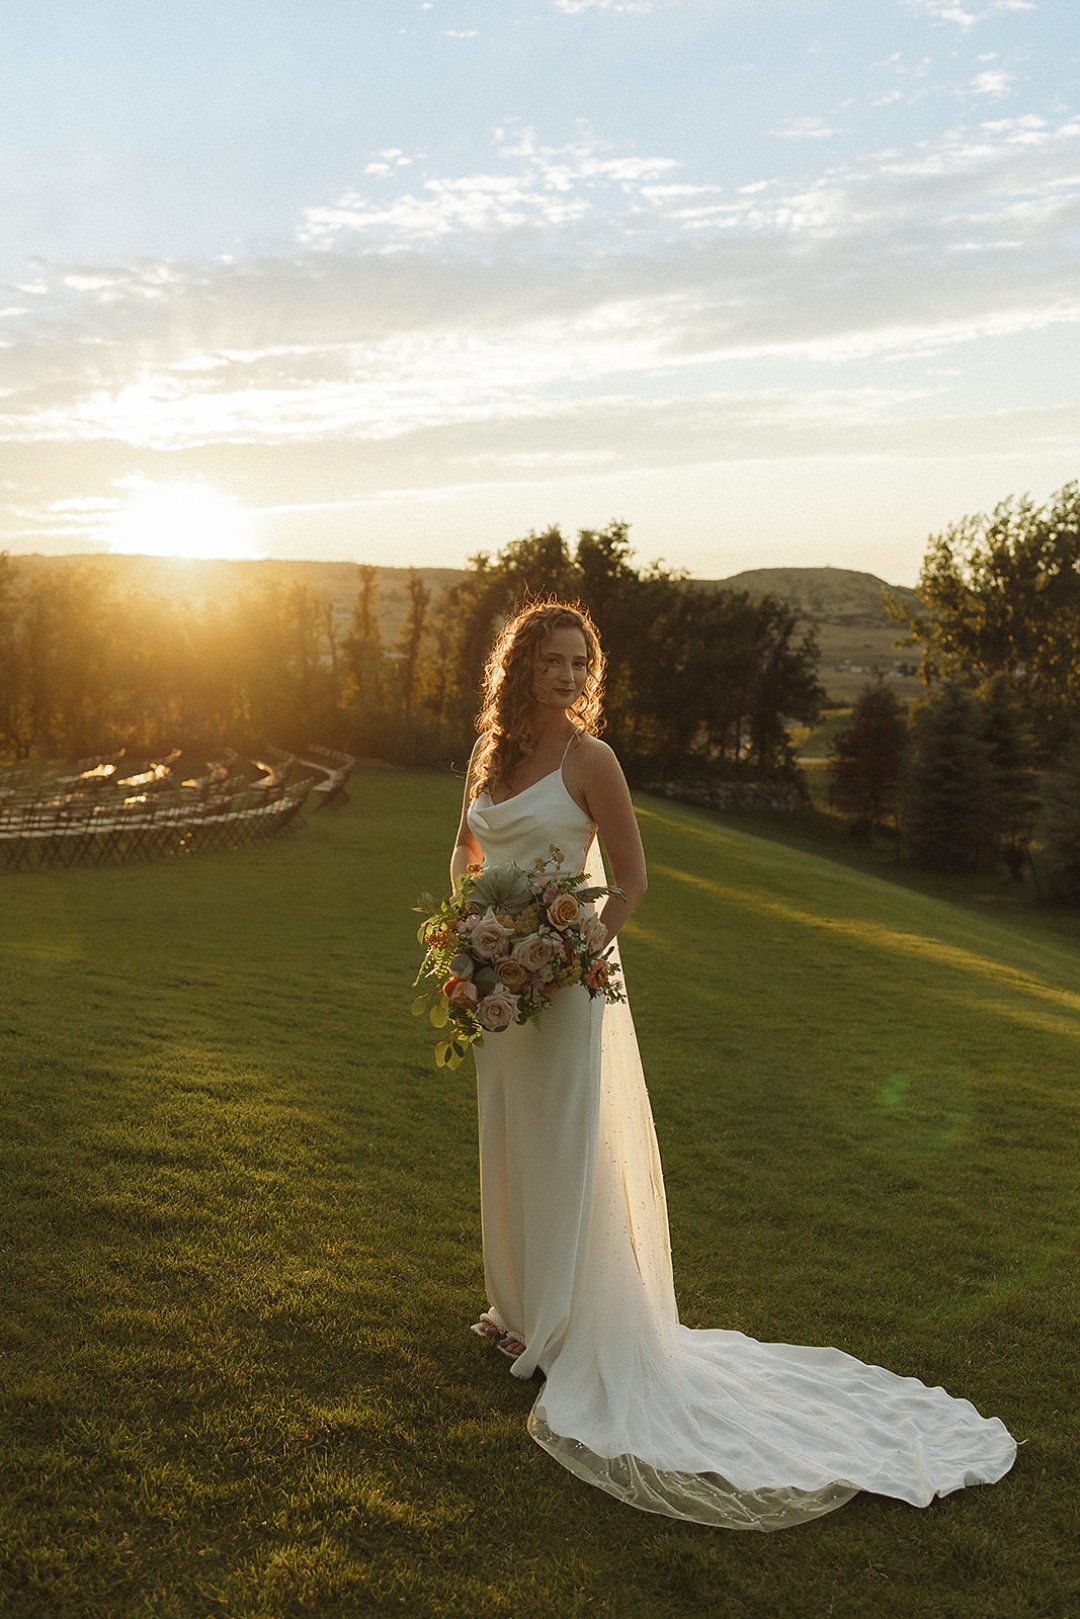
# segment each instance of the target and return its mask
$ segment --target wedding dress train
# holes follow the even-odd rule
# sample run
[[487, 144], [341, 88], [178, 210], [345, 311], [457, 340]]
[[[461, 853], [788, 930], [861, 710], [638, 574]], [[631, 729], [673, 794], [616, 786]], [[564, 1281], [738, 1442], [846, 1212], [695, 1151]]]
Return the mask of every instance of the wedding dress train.
[[[763, 1344], [731, 1330], [691, 1330], [677, 1321], [663, 1177], [630, 1009], [564, 989], [544, 1014], [542, 1026], [514, 1026], [476, 1048], [485, 1278], [491, 1317], [528, 1346], [511, 1370], [517, 1378], [546, 1374], [528, 1421], [537, 1443], [578, 1476], [640, 1509], [732, 1528], [774, 1530], [823, 1515], [863, 1489], [921, 1505], [966, 1485], [995, 1482], [1012, 1466], [1016, 1445], [999, 1418], [984, 1419], [970, 1403], [829, 1348]], [[555, 844], [566, 868], [604, 881], [594, 827], [566, 790], [560, 769], [498, 805], [484, 792], [471, 805], [468, 822], [488, 865], [514, 861], [527, 870]]]

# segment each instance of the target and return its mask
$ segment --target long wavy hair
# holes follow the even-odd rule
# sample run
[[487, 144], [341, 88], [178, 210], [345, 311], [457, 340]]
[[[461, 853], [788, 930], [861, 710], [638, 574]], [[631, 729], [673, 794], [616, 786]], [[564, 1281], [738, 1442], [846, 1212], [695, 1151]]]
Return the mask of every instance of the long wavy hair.
[[533, 753], [534, 741], [531, 724], [536, 705], [533, 690], [541, 645], [555, 630], [578, 629], [586, 641], [588, 666], [584, 688], [569, 712], [579, 729], [596, 736], [603, 727], [602, 705], [605, 661], [597, 632], [585, 606], [552, 599], [530, 602], [507, 621], [495, 641], [485, 667], [483, 683], [483, 703], [475, 723], [482, 739], [474, 763], [471, 793], [473, 797], [506, 781], [520, 762]]

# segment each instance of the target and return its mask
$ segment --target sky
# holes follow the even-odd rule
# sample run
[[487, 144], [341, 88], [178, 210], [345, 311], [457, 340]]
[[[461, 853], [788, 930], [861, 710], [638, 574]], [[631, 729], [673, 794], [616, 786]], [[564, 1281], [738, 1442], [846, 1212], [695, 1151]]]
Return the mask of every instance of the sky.
[[839, 566], [913, 584], [930, 534], [1017, 493], [1042, 500], [1080, 472], [1080, 5], [1068, 0], [280, 0], [9, 0], [0, 23], [0, 550], [136, 550], [451, 566], [557, 523], [566, 535], [625, 520], [637, 554], [709, 579], [756, 567]]

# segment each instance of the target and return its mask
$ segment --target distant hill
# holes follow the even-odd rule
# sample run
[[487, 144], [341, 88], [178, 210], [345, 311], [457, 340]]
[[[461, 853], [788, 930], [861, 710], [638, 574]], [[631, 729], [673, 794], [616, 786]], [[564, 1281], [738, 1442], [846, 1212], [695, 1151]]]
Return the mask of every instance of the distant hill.
[[870, 573], [832, 567], [812, 568], [770, 568], [745, 571], [725, 579], [702, 583], [743, 590], [756, 597], [771, 593], [811, 620], [817, 630], [821, 656], [820, 676], [832, 704], [849, 704], [866, 684], [880, 672], [900, 697], [914, 697], [924, 689], [912, 672], [917, 657], [914, 649], [896, 647], [901, 631], [885, 610], [883, 597], [886, 590], [906, 604], [918, 601], [914, 591], [904, 586], [892, 586]]
[[[903, 601], [915, 601], [915, 592], [900, 586], [890, 586], [872, 574], [832, 567], [813, 568], [769, 568], [745, 571], [725, 579], [700, 581], [703, 587], [727, 587], [746, 591], [753, 596], [771, 594], [787, 602], [816, 626], [822, 655], [821, 676], [831, 702], [846, 705], [879, 670], [901, 697], [918, 695], [922, 685], [908, 672], [914, 664], [913, 650], [896, 648], [899, 631], [884, 609], [883, 594], [886, 588]], [[107, 553], [70, 556], [16, 555], [10, 559], [20, 570], [49, 569], [72, 563], [104, 572], [129, 589], [155, 594], [186, 597], [196, 603], [273, 584], [306, 583], [330, 609], [338, 638], [348, 632], [358, 586], [358, 565], [347, 562], [267, 560], [255, 561], [200, 561]], [[385, 646], [392, 646], [404, 624], [409, 568], [378, 567], [379, 617]], [[435, 602], [443, 588], [463, 577], [463, 569], [421, 567], [419, 571]]]

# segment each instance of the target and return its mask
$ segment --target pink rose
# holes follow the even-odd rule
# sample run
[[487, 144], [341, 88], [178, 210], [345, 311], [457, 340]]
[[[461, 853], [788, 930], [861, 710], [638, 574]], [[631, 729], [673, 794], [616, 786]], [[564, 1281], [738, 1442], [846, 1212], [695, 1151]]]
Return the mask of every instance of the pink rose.
[[475, 984], [468, 980], [456, 977], [452, 977], [443, 984], [443, 992], [450, 1004], [463, 1009], [470, 1009], [476, 1006], [478, 999], [478, 992]]
[[514, 945], [511, 957], [530, 973], [537, 973], [549, 962], [554, 951], [553, 941], [535, 933], [527, 936]]
[[489, 911], [484, 917], [480, 918], [472, 930], [469, 941], [472, 952], [483, 959], [491, 960], [503, 957], [509, 953], [511, 932], [498, 921], [493, 912]]
[[487, 1031], [496, 1032], [504, 1030], [516, 1019], [518, 1008], [518, 996], [502, 989], [490, 993], [480, 1003], [476, 1013], [481, 1024]]
[[596, 912], [590, 912], [585, 917], [582, 929], [583, 940], [585, 947], [590, 954], [596, 954], [603, 950], [608, 941], [608, 930]]
[[562, 931], [576, 924], [581, 916], [581, 907], [577, 899], [570, 893], [560, 893], [548, 906], [548, 920], [552, 926]]

